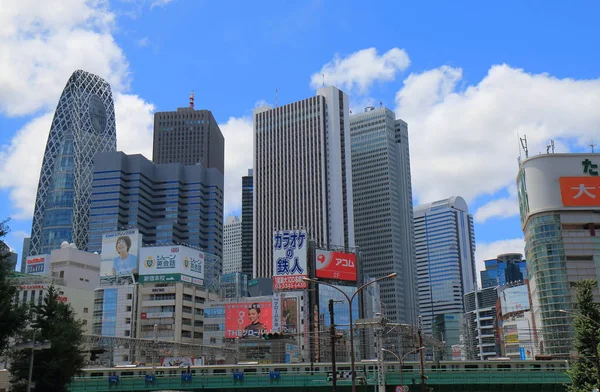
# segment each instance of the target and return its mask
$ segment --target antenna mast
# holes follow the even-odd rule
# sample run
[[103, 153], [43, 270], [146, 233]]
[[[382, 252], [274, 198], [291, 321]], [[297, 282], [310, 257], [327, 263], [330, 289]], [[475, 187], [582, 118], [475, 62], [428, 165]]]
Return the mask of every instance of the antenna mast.
[[595, 152], [594, 149], [596, 145], [597, 145], [593, 139], [591, 141], [590, 139], [589, 145], [591, 148], [591, 152], [593, 153]]
[[189, 98], [189, 104], [190, 108], [194, 109], [194, 90], [192, 90], [192, 91]]
[[325, 87], [325, 75], [323, 72], [322, 77], [322, 87]]
[[275, 94], [275, 106], [277, 109], [278, 105], [278, 89], [276, 89]]
[[525, 157], [528, 158], [528, 152], [527, 139], [525, 134], [523, 138], [519, 138], [520, 140], [521, 145], [525, 153]]
[[545, 147], [547, 147], [546, 152], [548, 155], [550, 152], [551, 149], [552, 153], [554, 153], [555, 149], [554, 141], [551, 139], [550, 139], [550, 144]]

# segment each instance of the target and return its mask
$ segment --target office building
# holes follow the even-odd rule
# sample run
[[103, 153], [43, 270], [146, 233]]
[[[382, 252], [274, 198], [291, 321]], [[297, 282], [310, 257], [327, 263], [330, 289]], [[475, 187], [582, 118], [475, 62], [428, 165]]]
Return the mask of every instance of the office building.
[[4, 259], [3, 262], [7, 263], [9, 267], [9, 270], [15, 270], [17, 263], [18, 259], [18, 255], [13, 252], [9, 251], [3, 254]]
[[68, 81], [60, 97], [51, 126], [42, 163], [34, 210], [29, 255], [49, 254], [52, 249], [57, 249], [64, 240], [75, 244], [78, 249], [86, 250], [87, 248], [93, 166], [95, 155], [102, 152], [116, 151], [116, 136], [114, 107], [111, 89], [108, 83], [100, 77], [84, 71], [79, 70], [74, 72]]
[[496, 259], [484, 260], [485, 270], [480, 272], [482, 287], [484, 288], [488, 287], [501, 286], [518, 282], [524, 282], [527, 278], [527, 266], [522, 254], [518, 253], [509, 253], [499, 255]]
[[23, 240], [23, 245], [22, 252], [20, 260], [21, 262], [20, 267], [20, 271], [21, 273], [25, 273], [26, 265], [26, 260], [29, 255], [30, 239], [30, 237], [25, 237]]
[[101, 252], [102, 234], [129, 228], [138, 228], [146, 245], [172, 244], [188, 244], [215, 256], [219, 267], [214, 271], [217, 276], [221, 276], [221, 262], [223, 247], [223, 174], [216, 169], [207, 169], [200, 165], [185, 166], [177, 163], [165, 164], [154, 164], [141, 155], [127, 155], [121, 152], [98, 154], [94, 168], [90, 228], [89, 250]]
[[[600, 206], [600, 179], [599, 175], [600, 154], [544, 154], [525, 159], [520, 164], [517, 181], [521, 222], [525, 240], [525, 249], [534, 323], [533, 330], [541, 330], [540, 344], [544, 354], [559, 358], [568, 358], [573, 348], [573, 317], [558, 310], [573, 311], [575, 298], [575, 282], [585, 279], [600, 279], [600, 237], [595, 233], [600, 226], [600, 216], [597, 212]], [[594, 302], [600, 302], [600, 289], [594, 288]]]
[[497, 287], [498, 295], [497, 307], [498, 327], [498, 333], [500, 337], [500, 344], [502, 352], [502, 356], [514, 359], [534, 359], [536, 354], [540, 353], [538, 341], [538, 331], [533, 329], [534, 323], [532, 317], [528, 287], [525, 283]]
[[461, 197], [453, 197], [418, 206], [414, 210], [414, 222], [417, 268], [418, 295], [419, 307], [426, 333], [430, 334], [433, 317], [439, 314], [460, 313], [464, 311], [464, 295], [474, 290], [476, 277], [475, 260], [475, 243], [473, 221], [472, 215], [468, 211], [467, 202]]
[[234, 272], [232, 273], [224, 273], [220, 278], [219, 294], [221, 298], [229, 299], [234, 298], [248, 297], [248, 283], [247, 276], [240, 272]]
[[408, 129], [406, 122], [395, 119], [394, 113], [386, 108], [375, 109], [369, 106], [363, 113], [350, 116], [354, 215], [356, 244], [359, 248], [361, 265], [364, 278], [378, 278], [393, 272], [399, 273], [397, 279], [380, 281], [380, 293], [386, 317], [394, 322], [416, 324], [418, 305], [416, 293], [416, 272], [413, 221], [413, 214]]
[[226, 220], [223, 232], [223, 274], [227, 274], [237, 272], [241, 272], [242, 268], [242, 223], [237, 216], [229, 216]]
[[442, 355], [437, 359], [452, 360], [465, 360], [465, 354], [463, 330], [463, 313], [447, 313], [445, 314], [439, 314], [434, 317], [432, 329], [433, 337], [444, 344], [444, 348], [443, 352], [436, 352], [436, 355]]
[[248, 169], [248, 175], [242, 177], [242, 273], [246, 274], [249, 281], [253, 278], [253, 211], [253, 169]]
[[499, 356], [500, 351], [498, 343], [500, 339], [498, 333], [496, 318], [496, 305], [498, 298], [497, 287], [491, 287], [480, 290], [476, 290], [468, 293], [464, 295], [465, 306], [466, 342], [467, 360], [485, 360], [491, 357]]
[[190, 107], [179, 108], [175, 111], [156, 112], [154, 116], [153, 155], [152, 161], [156, 164], [177, 163], [185, 165], [195, 165], [200, 164], [209, 169], [214, 168], [224, 175], [224, 138], [218, 125], [210, 110], [194, 110], [193, 94], [190, 98]]
[[349, 250], [354, 247], [354, 226], [352, 192], [352, 177], [348, 97], [345, 93], [332, 86], [319, 89], [315, 96], [279, 107], [263, 106], [254, 110], [254, 198], [253, 277], [273, 277], [273, 230], [302, 229], [308, 231], [308, 239], [328, 248], [337, 247]]

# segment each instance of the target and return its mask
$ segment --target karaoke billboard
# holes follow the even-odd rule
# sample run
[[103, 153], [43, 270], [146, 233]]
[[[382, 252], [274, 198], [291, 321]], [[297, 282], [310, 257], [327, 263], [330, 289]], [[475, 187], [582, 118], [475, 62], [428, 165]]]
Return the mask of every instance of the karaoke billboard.
[[306, 231], [302, 230], [276, 230], [273, 235], [273, 288], [275, 291], [304, 289], [308, 287], [303, 278], [307, 276], [307, 238]]

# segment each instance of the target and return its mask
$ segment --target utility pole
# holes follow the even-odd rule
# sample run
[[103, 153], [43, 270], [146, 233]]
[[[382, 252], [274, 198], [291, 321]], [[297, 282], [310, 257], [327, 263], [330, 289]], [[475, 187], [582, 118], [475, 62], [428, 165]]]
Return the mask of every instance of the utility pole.
[[335, 346], [336, 336], [336, 332], [334, 320], [334, 300], [329, 298], [330, 327], [331, 351], [332, 375], [332, 392], [337, 392], [337, 378], [336, 361]]
[[[421, 380], [420, 385], [420, 390], [421, 392], [425, 392], [425, 385], [424, 364], [423, 350], [419, 350], [420, 360], [420, 376]], [[419, 347], [423, 347], [422, 329], [422, 325], [420, 317], [419, 320], [418, 333]]]

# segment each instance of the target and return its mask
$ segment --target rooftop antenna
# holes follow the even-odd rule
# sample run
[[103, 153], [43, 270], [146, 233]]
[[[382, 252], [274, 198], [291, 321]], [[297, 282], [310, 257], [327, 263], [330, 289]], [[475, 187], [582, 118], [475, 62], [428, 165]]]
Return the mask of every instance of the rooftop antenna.
[[275, 107], [278, 107], [278, 89], [276, 89], [275, 96]]
[[189, 102], [190, 108], [194, 109], [194, 90], [192, 90], [192, 91], [189, 98]]
[[554, 146], [555, 148], [554, 143], [554, 142], [551, 138], [550, 140], [550, 144], [546, 146], [547, 148], [546, 153], [549, 154], [550, 152], [551, 149], [553, 154], [555, 149]]
[[322, 86], [325, 87], [325, 75], [323, 72], [322, 77]]
[[380, 103], [380, 107], [383, 107], [382, 101], [378, 102]]
[[519, 138], [520, 140], [521, 145], [525, 153], [525, 157], [528, 158], [528, 152], [527, 139], [525, 134], [523, 138]]
[[589, 145], [591, 148], [591, 152], [594, 153], [594, 149], [596, 145], [595, 141], [592, 139], [591, 141], [590, 139]]

